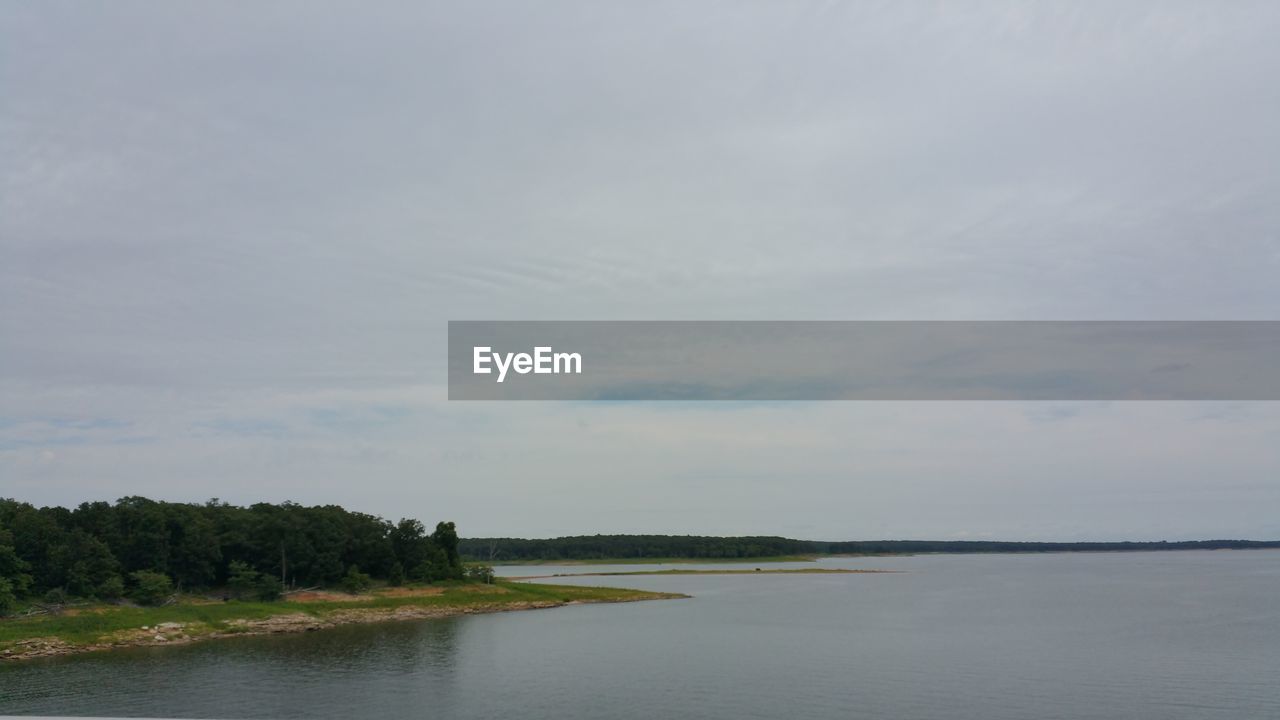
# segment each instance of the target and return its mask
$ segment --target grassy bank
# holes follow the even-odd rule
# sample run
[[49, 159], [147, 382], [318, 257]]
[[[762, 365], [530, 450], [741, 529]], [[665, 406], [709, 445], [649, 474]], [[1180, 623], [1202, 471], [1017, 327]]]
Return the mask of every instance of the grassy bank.
[[313, 630], [343, 624], [552, 607], [576, 603], [622, 602], [676, 597], [680, 595], [612, 588], [578, 587], [500, 581], [492, 585], [461, 584], [415, 588], [385, 588], [366, 595], [347, 595], [339, 593], [309, 593], [277, 602], [212, 601], [193, 597], [165, 607], [139, 607], [102, 604], [65, 609], [61, 614], [0, 619], [0, 659], [16, 659], [136, 645], [179, 644], [214, 637]]

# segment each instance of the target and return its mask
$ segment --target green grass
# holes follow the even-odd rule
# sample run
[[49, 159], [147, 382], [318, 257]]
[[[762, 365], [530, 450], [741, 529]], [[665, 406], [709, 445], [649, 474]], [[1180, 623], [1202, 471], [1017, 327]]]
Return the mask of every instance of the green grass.
[[254, 620], [301, 612], [321, 617], [333, 611], [357, 608], [394, 608], [409, 605], [465, 610], [470, 607], [513, 605], [531, 602], [614, 602], [672, 597], [666, 594], [624, 589], [563, 586], [497, 581], [494, 585], [450, 584], [438, 595], [397, 597], [376, 595], [360, 596], [349, 601], [317, 602], [280, 601], [276, 602], [183, 602], [163, 607], [141, 607], [98, 605], [77, 608], [77, 613], [0, 619], [0, 650], [21, 640], [39, 637], [56, 637], [74, 646], [101, 642], [113, 633], [168, 622], [183, 623], [186, 633], [193, 635], [233, 631], [230, 620]]
[[259, 619], [286, 612], [297, 612], [297, 603], [274, 603], [231, 602], [218, 604], [199, 605], [182, 603], [160, 608], [97, 606], [78, 608], [78, 614], [45, 615], [0, 620], [0, 649], [26, 638], [55, 636], [71, 644], [89, 644], [112, 632], [128, 629], [137, 629], [144, 625], [153, 626], [163, 622], [202, 623], [214, 629], [224, 629], [228, 620], [236, 619]]

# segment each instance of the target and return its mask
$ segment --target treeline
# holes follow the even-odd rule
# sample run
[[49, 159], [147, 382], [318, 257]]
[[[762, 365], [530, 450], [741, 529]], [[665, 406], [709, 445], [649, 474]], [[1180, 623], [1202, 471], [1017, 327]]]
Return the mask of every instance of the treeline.
[[41, 506], [0, 498], [0, 612], [23, 597], [73, 597], [109, 599], [125, 596], [152, 602], [166, 593], [228, 587], [266, 599], [286, 588], [343, 584], [359, 588], [376, 578], [396, 585], [407, 581], [428, 582], [464, 577], [455, 524], [441, 521], [430, 534], [419, 520], [403, 519], [397, 523], [332, 505], [308, 507], [292, 503], [236, 506], [214, 500], [201, 504], [159, 502], [140, 497], [126, 497], [114, 503], [86, 502], [73, 509]]
[[464, 559], [482, 561], [637, 559], [656, 558], [725, 559], [812, 554], [811, 543], [779, 537], [734, 537], [647, 535], [596, 535], [564, 537], [552, 539], [480, 538], [460, 540], [459, 550]]
[[1154, 551], [1239, 549], [1260, 548], [1280, 548], [1280, 541], [1223, 540], [1186, 541], [1052, 542], [960, 541], [881, 541], [813, 542], [814, 552], [821, 554], [893, 554], [916, 553], [1022, 553]]
[[990, 541], [851, 541], [843, 542], [809, 541], [770, 536], [727, 537], [655, 535], [596, 535], [547, 539], [479, 538], [460, 540], [459, 550], [464, 559], [488, 562], [678, 558], [707, 560], [806, 555], [943, 553], [1018, 553], [1140, 551], [1212, 549], [1280, 548], [1280, 541], [1217, 540], [1174, 542], [1012, 542]]

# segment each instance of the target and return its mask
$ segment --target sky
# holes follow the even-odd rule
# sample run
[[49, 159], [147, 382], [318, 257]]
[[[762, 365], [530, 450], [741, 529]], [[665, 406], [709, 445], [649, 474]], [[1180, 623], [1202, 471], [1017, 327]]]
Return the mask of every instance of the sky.
[[832, 402], [828, 403], [450, 403], [445, 396], [448, 320], [1280, 320], [1280, 5], [1263, 2], [579, 2], [374, 3], [0, 2], [0, 494], [43, 505], [140, 495], [175, 501], [334, 503], [389, 518], [455, 519], [462, 535], [542, 537], [586, 533], [774, 534], [828, 540], [889, 538], [1063, 540], [1280, 538], [1280, 407], [1275, 403]]

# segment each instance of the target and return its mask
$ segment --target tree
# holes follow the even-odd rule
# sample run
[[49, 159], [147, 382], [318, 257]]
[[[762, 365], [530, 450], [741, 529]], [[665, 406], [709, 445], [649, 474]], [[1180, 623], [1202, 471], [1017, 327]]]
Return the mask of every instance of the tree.
[[427, 558], [427, 549], [429, 542], [425, 535], [425, 528], [419, 520], [406, 518], [401, 520], [390, 532], [390, 540], [394, 554], [403, 567], [412, 571], [419, 567]]
[[[49, 557], [51, 550], [61, 544], [66, 534], [65, 528], [59, 525], [60, 514], [48, 508], [37, 509], [32, 505], [4, 499], [0, 504], [0, 525], [6, 528], [11, 535], [14, 551], [25, 567], [24, 573], [30, 573], [30, 591], [41, 593], [53, 587], [47, 580], [56, 570]], [[20, 586], [16, 592], [25, 592]]]
[[125, 587], [122, 579], [119, 575], [115, 575], [106, 579], [97, 586], [95, 593], [100, 598], [109, 600], [113, 600], [124, 596], [125, 592]]
[[433, 544], [445, 553], [447, 577], [452, 578], [462, 578], [462, 565], [459, 553], [459, 540], [454, 522], [439, 522], [431, 538]]
[[162, 504], [142, 497], [121, 498], [116, 504], [115, 508], [121, 546], [113, 551], [127, 573], [142, 570], [167, 574], [170, 570], [171, 547], [169, 527]]
[[282, 588], [278, 580], [271, 576], [256, 571], [246, 563], [234, 560], [229, 566], [228, 587], [237, 599], [251, 598], [263, 601], [274, 601], [280, 597]]
[[228, 576], [227, 585], [229, 590], [236, 599], [241, 599], [251, 596], [255, 591], [262, 575], [246, 563], [241, 561], [232, 561], [228, 567]]
[[181, 587], [205, 587], [216, 580], [218, 568], [223, 560], [214, 522], [197, 506], [164, 503], [163, 507], [169, 536], [170, 558], [170, 574]]
[[16, 596], [25, 595], [32, 583], [32, 576], [28, 573], [29, 565], [23, 559], [19, 557], [13, 545], [12, 533], [0, 526], [0, 579], [7, 583], [8, 592]]
[[270, 575], [262, 574], [255, 590], [255, 598], [260, 601], [272, 601], [279, 600], [283, 593], [283, 587], [277, 579]]
[[167, 575], [153, 571], [141, 570], [129, 574], [134, 586], [130, 595], [138, 603], [144, 605], [159, 605], [169, 598], [173, 591], [171, 580]]
[[352, 565], [343, 579], [341, 583], [342, 588], [347, 592], [353, 594], [358, 594], [366, 591], [372, 586], [372, 579], [368, 574], [362, 573], [356, 565]]
[[448, 563], [448, 559], [445, 551], [435, 545], [428, 542], [424, 547], [422, 555], [422, 561], [409, 573], [412, 579], [423, 582], [433, 582], [450, 579], [454, 574]]
[[399, 561], [395, 561], [392, 565], [387, 577], [387, 581], [390, 586], [397, 587], [403, 585], [405, 581], [405, 574], [403, 566]]
[[349, 513], [338, 507], [337, 511], [343, 519], [346, 531], [346, 547], [343, 557], [343, 562], [346, 566], [357, 565], [374, 577], [387, 577], [397, 559], [389, 535], [392, 528], [391, 524], [379, 517], [358, 513]]
[[49, 552], [51, 571], [46, 580], [47, 585], [64, 589], [68, 595], [83, 597], [97, 596], [101, 587], [110, 592], [115, 587], [111, 580], [119, 578], [119, 564], [105, 543], [77, 527], [65, 536], [65, 540]]
[[379, 517], [346, 510], [337, 506], [305, 506], [290, 502], [239, 507], [213, 500], [202, 504], [161, 502], [134, 496], [111, 502], [85, 502], [73, 509], [37, 506], [0, 498], [0, 576], [8, 581], [11, 593], [20, 599], [56, 591], [59, 596], [109, 598], [147, 594], [141, 586], [159, 583], [152, 575], [136, 576], [141, 572], [168, 577], [169, 591], [229, 586], [241, 597], [276, 598], [286, 584], [339, 585], [355, 565], [361, 575], [400, 584], [409, 579], [427, 582], [462, 577], [457, 534], [453, 523], [440, 523], [430, 535], [419, 520], [405, 519], [395, 525]]
[[17, 597], [14, 591], [13, 585], [9, 579], [4, 577], [0, 577], [0, 617], [8, 616], [14, 612], [17, 608]]

